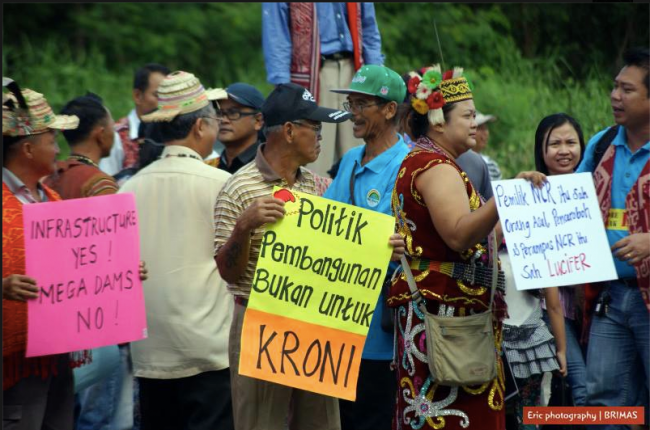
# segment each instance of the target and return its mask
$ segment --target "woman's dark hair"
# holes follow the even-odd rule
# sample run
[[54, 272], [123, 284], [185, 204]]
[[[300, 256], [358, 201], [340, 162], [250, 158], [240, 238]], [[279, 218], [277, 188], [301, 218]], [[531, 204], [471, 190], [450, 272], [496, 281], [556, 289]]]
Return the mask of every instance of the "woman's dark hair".
[[[428, 120], [428, 114], [423, 115], [411, 108], [410, 111], [409, 126], [412, 132], [412, 138], [415, 140], [421, 137], [426, 135], [430, 124]], [[443, 115], [446, 121], [448, 121], [450, 112], [454, 109], [457, 103], [447, 103], [442, 107]]]
[[548, 116], [542, 119], [537, 128], [535, 135], [535, 162], [536, 170], [546, 175], [550, 174], [544, 160], [544, 155], [547, 149], [549, 139], [553, 130], [567, 123], [571, 124], [575, 130], [578, 136], [581, 150], [580, 156], [579, 165], [584, 155], [585, 146], [583, 133], [580, 124], [572, 117], [564, 113], [556, 113]]

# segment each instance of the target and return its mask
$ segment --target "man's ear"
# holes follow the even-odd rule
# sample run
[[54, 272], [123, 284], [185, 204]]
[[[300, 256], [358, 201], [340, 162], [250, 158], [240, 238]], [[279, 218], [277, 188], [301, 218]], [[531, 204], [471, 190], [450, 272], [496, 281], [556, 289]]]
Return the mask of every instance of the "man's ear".
[[92, 138], [95, 142], [99, 141], [103, 138], [103, 134], [106, 127], [104, 125], [98, 124], [91, 130], [90, 134], [90, 138]]
[[294, 130], [293, 129], [293, 124], [289, 122], [286, 122], [283, 126], [284, 128], [285, 140], [290, 143], [294, 142], [293, 141]]
[[139, 105], [141, 102], [143, 98], [144, 93], [139, 89], [138, 90], [137, 88], [132, 90], [132, 97], [136, 105]]
[[254, 115], [255, 125], [254, 123], [254, 128], [257, 132], [258, 131], [262, 129], [264, 125], [264, 122], [262, 113], [258, 113]]
[[397, 115], [397, 111], [398, 105], [395, 101], [390, 101], [386, 106], [386, 112], [385, 116], [387, 120], [391, 120], [393, 118]]
[[29, 159], [33, 159], [34, 146], [34, 142], [30, 139], [26, 139], [22, 142], [18, 143], [20, 146], [19, 150], [25, 157]]
[[192, 128], [192, 133], [194, 133], [197, 138], [201, 137], [205, 131], [207, 126], [209, 126], [205, 118], [197, 118]]

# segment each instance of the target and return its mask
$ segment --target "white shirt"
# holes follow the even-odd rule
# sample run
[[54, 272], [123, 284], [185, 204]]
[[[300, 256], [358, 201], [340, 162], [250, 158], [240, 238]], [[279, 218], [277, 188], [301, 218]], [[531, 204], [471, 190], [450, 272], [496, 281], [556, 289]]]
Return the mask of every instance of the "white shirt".
[[[103, 172], [109, 175], [113, 176], [123, 170], [124, 158], [125, 157], [122, 142], [119, 134], [115, 131], [114, 138], [114, 144], [109, 155], [101, 159], [98, 165]], [[129, 137], [132, 141], [138, 138], [139, 124], [140, 126], [141, 121], [137, 114], [134, 108], [128, 115]]]
[[180, 146], [166, 146], [160, 159], [140, 171], [122, 186], [119, 193], [130, 192], [135, 194], [140, 229], [141, 259], [146, 261], [150, 277], [143, 284], [147, 312], [148, 338], [131, 344], [131, 349], [135, 376], [158, 379], [172, 379], [192, 376], [206, 371], [221, 370], [228, 367], [228, 339], [233, 307], [233, 300], [219, 274], [214, 258], [213, 240], [215, 233], [213, 213], [217, 196], [231, 174], [205, 164], [194, 150]]
[[100, 159], [98, 166], [102, 171], [108, 175], [113, 176], [122, 170], [124, 159], [124, 152], [122, 142], [119, 135], [116, 131], [114, 134], [114, 143], [111, 149], [109, 156]]
[[139, 118], [135, 109], [132, 109], [128, 115], [129, 133], [129, 139], [134, 140], [138, 138], [139, 127], [141, 122], [140, 118]]
[[507, 251], [501, 250], [499, 253], [499, 258], [501, 262], [501, 267], [504, 272], [506, 289], [505, 299], [508, 307], [508, 318], [503, 321], [506, 324], [513, 326], [520, 326], [529, 319], [536, 309], [541, 308], [540, 300], [529, 293], [517, 290], [511, 264], [509, 255]]

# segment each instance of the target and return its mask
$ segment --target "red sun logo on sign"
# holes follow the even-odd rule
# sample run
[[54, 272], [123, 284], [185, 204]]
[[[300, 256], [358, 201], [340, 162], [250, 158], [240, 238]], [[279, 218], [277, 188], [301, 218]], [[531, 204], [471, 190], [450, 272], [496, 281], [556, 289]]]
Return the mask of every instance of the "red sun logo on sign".
[[288, 190], [286, 189], [282, 189], [277, 191], [272, 195], [276, 198], [282, 200], [286, 203], [287, 202], [295, 202], [296, 200], [295, 196]]

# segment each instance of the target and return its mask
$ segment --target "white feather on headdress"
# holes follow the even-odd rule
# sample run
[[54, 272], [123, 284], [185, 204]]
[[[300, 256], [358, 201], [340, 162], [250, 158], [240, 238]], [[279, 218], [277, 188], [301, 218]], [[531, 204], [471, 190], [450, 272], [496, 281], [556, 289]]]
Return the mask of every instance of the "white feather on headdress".
[[[437, 109], [430, 109], [427, 116], [428, 120], [431, 125], [444, 124], [445, 122], [444, 115], [441, 107]], [[432, 70], [438, 73], [442, 74], [441, 65], [439, 64], [435, 64], [427, 70]]]
[[444, 116], [442, 108], [438, 108], [440, 109], [433, 109], [429, 110], [427, 117], [428, 117], [428, 120], [431, 125], [444, 124], [445, 122]]

